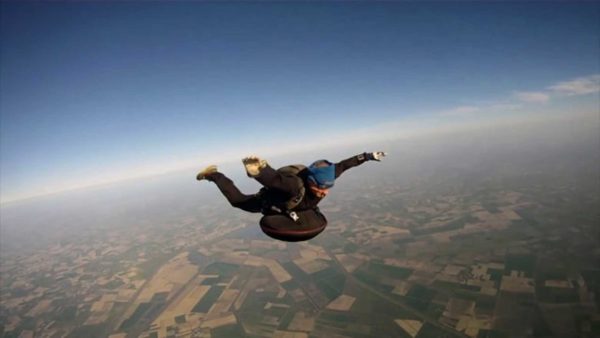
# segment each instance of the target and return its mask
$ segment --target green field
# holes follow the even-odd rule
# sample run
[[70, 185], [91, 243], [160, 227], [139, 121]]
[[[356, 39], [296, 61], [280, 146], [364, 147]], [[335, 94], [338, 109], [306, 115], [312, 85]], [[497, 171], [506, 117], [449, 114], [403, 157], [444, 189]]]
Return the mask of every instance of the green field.
[[140, 303], [134, 312], [128, 319], [123, 322], [120, 328], [122, 330], [126, 330], [129, 328], [134, 326], [137, 321], [141, 319], [141, 318], [144, 314], [150, 307], [150, 303]]
[[234, 324], [232, 325], [228, 325], [216, 328], [212, 330], [211, 331], [211, 337], [214, 338], [223, 338], [240, 337], [238, 338], [246, 337], [245, 333], [242, 327], [238, 324]]
[[224, 286], [212, 286], [209, 290], [195, 306], [192, 310], [192, 312], [201, 313], [207, 313], [208, 311], [214, 303], [220, 296], [225, 288]]
[[460, 337], [456, 334], [451, 333], [436, 327], [428, 323], [425, 323], [417, 335], [416, 338], [449, 338]]
[[507, 255], [505, 262], [505, 268], [504, 275], [510, 275], [511, 271], [515, 270], [517, 271], [521, 271], [525, 273], [525, 277], [532, 278], [535, 270], [536, 264], [536, 257], [533, 255]]
[[334, 300], [342, 294], [344, 289], [346, 278], [344, 273], [335, 268], [329, 268], [324, 270], [323, 270], [316, 273], [311, 276], [314, 282], [317, 286], [330, 301]]
[[202, 273], [208, 275], [219, 275], [218, 283], [225, 282], [229, 282], [237, 273], [240, 268], [238, 265], [221, 262], [217, 262], [209, 265], [204, 269], [203, 269]]

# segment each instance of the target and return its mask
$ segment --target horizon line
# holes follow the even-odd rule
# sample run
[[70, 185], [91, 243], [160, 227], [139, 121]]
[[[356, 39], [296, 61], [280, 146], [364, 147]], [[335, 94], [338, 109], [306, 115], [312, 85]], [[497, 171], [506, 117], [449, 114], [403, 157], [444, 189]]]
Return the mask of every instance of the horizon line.
[[[531, 113], [526, 115], [514, 114], [498, 116], [488, 116], [482, 121], [446, 121], [441, 125], [436, 125], [431, 119], [438, 122], [440, 118], [444, 118], [443, 114], [433, 114], [424, 119], [407, 121], [401, 119], [368, 127], [331, 135], [326, 139], [316, 139], [306, 143], [294, 143], [280, 146], [286, 150], [275, 150], [264, 145], [259, 146], [254, 153], [265, 157], [270, 156], [283, 156], [296, 153], [304, 153], [312, 150], [344, 147], [360, 143], [373, 143], [383, 141], [394, 141], [429, 136], [433, 134], [445, 134], [478, 129], [498, 123], [502, 125], [508, 125], [545, 120], [552, 116], [559, 120], [570, 117], [587, 117], [591, 115], [597, 119], [598, 112], [580, 112], [576, 114]], [[125, 172], [118, 173], [110, 178], [100, 179], [95, 182], [74, 183], [63, 189], [59, 188], [32, 194], [24, 194], [2, 199], [0, 197], [0, 207], [5, 207], [13, 204], [49, 196], [106, 186], [121, 182], [125, 182], [171, 174], [180, 171], [191, 170], [196, 167], [196, 161], [187, 159], [172, 164], [166, 169], [158, 169], [164, 166], [154, 164], [162, 162], [158, 159], [150, 168], [138, 166]], [[228, 149], [218, 155], [213, 154], [206, 159], [205, 163], [226, 164], [239, 160], [240, 148], [235, 149]], [[136, 173], [142, 172], [142, 174], [131, 174]], [[188, 158], [197, 156], [187, 156]]]

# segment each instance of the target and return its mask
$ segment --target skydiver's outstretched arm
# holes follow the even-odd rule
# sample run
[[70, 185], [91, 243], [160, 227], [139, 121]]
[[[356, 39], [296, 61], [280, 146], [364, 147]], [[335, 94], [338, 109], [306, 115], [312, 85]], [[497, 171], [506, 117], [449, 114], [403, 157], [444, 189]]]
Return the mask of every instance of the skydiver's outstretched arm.
[[341, 161], [335, 164], [335, 177], [336, 179], [345, 171], [350, 168], [358, 166], [367, 161], [372, 160], [380, 161], [382, 157], [386, 156], [386, 152], [366, 152]]

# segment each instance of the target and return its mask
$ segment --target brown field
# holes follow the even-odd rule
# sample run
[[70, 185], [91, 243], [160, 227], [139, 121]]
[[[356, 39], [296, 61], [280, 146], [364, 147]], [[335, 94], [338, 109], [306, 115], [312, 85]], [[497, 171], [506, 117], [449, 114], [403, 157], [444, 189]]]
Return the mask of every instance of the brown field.
[[485, 266], [489, 269], [493, 269], [504, 270], [505, 266], [503, 263], [495, 263], [491, 262], [493, 263], [485, 263]]
[[544, 284], [546, 287], [563, 288], [573, 288], [572, 284], [567, 280], [546, 280]]
[[208, 320], [204, 321], [201, 325], [202, 328], [208, 328], [213, 329], [218, 327], [237, 323], [237, 319], [233, 313], [228, 313], [223, 316]]
[[311, 259], [317, 259], [317, 258], [325, 260], [331, 260], [331, 258], [322, 247], [305, 243], [301, 245], [301, 247], [300, 254], [302, 258]]
[[531, 278], [519, 277], [512, 275], [510, 276], [502, 276], [502, 282], [501, 280], [500, 290], [521, 293], [534, 293], [534, 282]]
[[236, 299], [240, 292], [239, 290], [231, 289], [225, 289], [217, 301], [213, 305], [209, 311], [207, 315], [207, 320], [215, 319], [216, 318], [220, 318], [226, 313], [227, 313]]
[[474, 316], [475, 314], [475, 305], [476, 307], [475, 301], [471, 301], [458, 298], [451, 298], [448, 302], [446, 306], [446, 310], [444, 312], [444, 316], [451, 318], [458, 318], [463, 315], [467, 315]]
[[249, 290], [244, 289], [244, 291], [242, 291], [234, 303], [234, 308], [236, 311], [240, 309], [246, 299], [249, 292]]
[[339, 311], [349, 311], [353, 304], [356, 298], [346, 295], [341, 295], [326, 306], [327, 309]]
[[272, 259], [268, 260], [266, 265], [269, 269], [275, 278], [279, 283], [282, 283], [292, 279], [291, 275], [276, 261]]
[[410, 235], [410, 231], [407, 229], [400, 228], [388, 226], [378, 226], [373, 228], [374, 231], [372, 235], [371, 239], [374, 240], [381, 238], [386, 238], [392, 236], [398, 236], [405, 237]]
[[354, 271], [365, 262], [369, 260], [369, 257], [363, 255], [357, 254], [340, 254], [335, 256], [346, 271], [351, 273]]
[[495, 282], [491, 280], [482, 280], [475, 278], [471, 279], [469, 279], [466, 284], [472, 286], [477, 286], [481, 287], [481, 293], [484, 293], [492, 295], [496, 293], [496, 291]]
[[291, 275], [276, 261], [272, 259], [265, 259], [260, 257], [249, 255], [247, 259], [244, 263], [245, 265], [254, 266], [264, 266], [268, 268], [279, 284], [292, 279]]
[[423, 323], [417, 320], [410, 320], [396, 319], [395, 322], [398, 325], [408, 334], [412, 337], [415, 338], [418, 333], [423, 325]]
[[93, 303], [90, 311], [93, 313], [90, 316], [86, 321], [84, 325], [92, 325], [99, 324], [107, 320], [117, 295], [112, 294], [108, 294], [103, 296], [100, 300]]
[[193, 308], [202, 298], [211, 287], [208, 285], [197, 285], [187, 293], [182, 297], [181, 297], [179, 302], [174, 302], [171, 304], [169, 306], [154, 322], [154, 324], [165, 327], [174, 323], [174, 318], [178, 316], [184, 314], [190, 314]]
[[510, 208], [508, 208], [504, 207], [499, 209], [502, 211], [502, 216], [506, 219], [510, 221], [515, 220], [520, 220], [521, 218], [519, 215]]
[[466, 269], [466, 267], [459, 265], [447, 265], [441, 273], [447, 275], [457, 275], [462, 271]]
[[101, 297], [101, 299], [93, 303], [92, 306], [90, 310], [92, 312], [99, 312], [104, 310], [106, 306], [105, 307], [105, 303], [110, 303], [115, 301], [116, 299], [116, 295], [112, 294], [106, 294]]
[[161, 267], [151, 280], [147, 283], [138, 297], [136, 303], [150, 301], [154, 294], [160, 292], [170, 292], [174, 289], [189, 282], [192, 277], [198, 273], [198, 268], [190, 263], [187, 258], [188, 253], [184, 252], [173, 258], [168, 263]]
[[111, 334], [108, 338], [126, 338], [127, 334], [125, 333], [119, 333], [115, 334]]
[[308, 334], [304, 332], [283, 331], [282, 331], [278, 330], [274, 332], [273, 338], [308, 338]]
[[431, 265], [426, 262], [421, 260], [411, 259], [386, 258], [384, 260], [384, 264], [403, 268], [406, 268], [418, 270], [426, 270]]
[[452, 219], [444, 218], [436, 218], [431, 221], [421, 226], [419, 229], [433, 229], [437, 228], [442, 227], [448, 223], [452, 221]]
[[46, 312], [49, 309], [52, 302], [51, 300], [41, 300], [35, 307], [30, 310], [27, 314], [28, 317], [34, 317], [34, 318], [41, 314]]
[[501, 212], [494, 214], [482, 209], [472, 213], [472, 215], [481, 221], [476, 224], [469, 224], [465, 225], [464, 229], [469, 229], [473, 228], [480, 229], [503, 229], [509, 226], [512, 221], [521, 219], [521, 217], [512, 210], [513, 209], [508, 207], [499, 208]]
[[244, 263], [247, 259], [249, 254], [248, 251], [237, 251], [233, 252], [229, 252], [224, 255], [221, 259], [222, 262], [228, 263], [232, 264], [243, 265]]
[[9, 332], [12, 331], [17, 328], [17, 327], [21, 321], [21, 320], [19, 317], [15, 316], [10, 316], [4, 324], [4, 328], [5, 332]]
[[245, 265], [257, 267], [264, 266], [264, 259], [260, 257], [251, 255], [249, 255], [244, 263]]
[[197, 266], [191, 264], [187, 258], [188, 254], [187, 252], [183, 252], [172, 259], [166, 264], [161, 267], [151, 280], [150, 280], [143, 286], [142, 290], [136, 299], [124, 314], [123, 317], [123, 321], [131, 316], [140, 303], [150, 301], [156, 292], [169, 292], [169, 298], [172, 297], [171, 291], [178, 290], [190, 281], [198, 272]]
[[298, 288], [291, 291], [290, 290], [290, 295], [291, 295], [295, 302], [300, 302], [306, 299], [306, 294], [302, 291], [303, 290]]
[[497, 293], [498, 292], [494, 285], [493, 287], [482, 287], [480, 291], [483, 294], [491, 296], [495, 296]]
[[476, 318], [469, 316], [461, 316], [455, 328], [458, 331], [465, 332], [465, 334], [471, 337], [477, 337], [480, 330], [483, 329], [490, 329], [493, 321], [489, 318]]
[[484, 265], [478, 264], [474, 264], [476, 265], [471, 265], [471, 273], [474, 279], [483, 280], [489, 280], [490, 276], [487, 272], [487, 267]]
[[125, 302], [129, 302], [133, 296], [134, 296], [136, 291], [133, 289], [120, 288], [118, 292], [117, 301]]
[[395, 287], [392, 291], [392, 293], [404, 296], [407, 294], [410, 289], [411, 285], [408, 283], [404, 281], [400, 281]]
[[329, 265], [328, 263], [324, 261], [319, 259], [307, 258], [302, 258], [298, 259], [292, 261], [307, 274], [312, 274], [319, 271], [326, 269]]
[[275, 303], [267, 302], [267, 303], [264, 307], [264, 309], [277, 308], [286, 308], [284, 309], [290, 308], [290, 305], [286, 304]]
[[517, 204], [518, 200], [522, 197], [522, 194], [517, 192], [511, 191], [506, 191], [508, 192], [503, 192], [499, 194], [502, 196], [503, 200], [508, 202], [511, 204]]
[[289, 326], [288, 325], [288, 330], [295, 331], [311, 332], [314, 328], [315, 322], [315, 318], [307, 316], [305, 313], [300, 311], [295, 314], [293, 319]]

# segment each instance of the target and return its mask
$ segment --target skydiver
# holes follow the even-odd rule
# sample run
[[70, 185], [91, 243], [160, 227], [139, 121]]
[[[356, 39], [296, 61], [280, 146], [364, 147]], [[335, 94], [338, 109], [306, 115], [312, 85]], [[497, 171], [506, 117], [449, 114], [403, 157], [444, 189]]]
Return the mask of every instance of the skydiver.
[[251, 195], [243, 194], [228, 177], [218, 171], [216, 165], [210, 165], [198, 173], [196, 177], [198, 181], [206, 180], [215, 183], [219, 189], [232, 206], [253, 213], [260, 213], [264, 215], [260, 221], [261, 229], [268, 235], [277, 239], [291, 241], [307, 240], [315, 236], [325, 228], [327, 221], [324, 215], [320, 211], [317, 205], [328, 193], [334, 182], [344, 171], [370, 160], [379, 161], [385, 156], [386, 152], [366, 152], [335, 163], [324, 159], [313, 162], [310, 166], [298, 165], [285, 166], [276, 170], [269, 165], [266, 160], [253, 156], [245, 157], [242, 161], [248, 177], [256, 179], [263, 187], [259, 192]]

